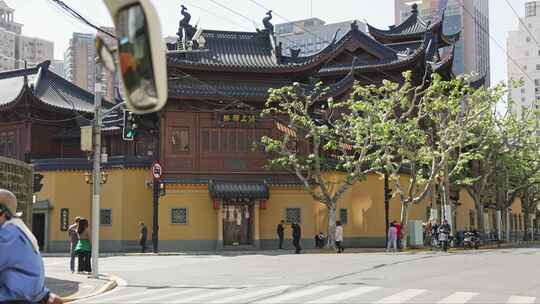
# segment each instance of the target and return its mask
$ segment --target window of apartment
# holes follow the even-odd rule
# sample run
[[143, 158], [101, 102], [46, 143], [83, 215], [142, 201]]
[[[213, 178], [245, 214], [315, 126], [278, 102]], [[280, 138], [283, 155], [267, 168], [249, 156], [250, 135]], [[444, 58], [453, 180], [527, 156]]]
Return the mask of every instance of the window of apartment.
[[535, 86], [540, 86], [540, 79], [536, 79], [534, 80]]
[[285, 220], [287, 224], [297, 223], [301, 223], [301, 208], [286, 208], [285, 211]]
[[523, 70], [527, 70], [527, 65], [524, 65], [523, 68]]
[[540, 93], [540, 87], [535, 87], [535, 93], [538, 94]]
[[520, 90], [522, 95], [526, 93], [526, 92], [525, 88], [521, 88], [521, 90]]
[[536, 3], [537, 2], [533, 1], [525, 4], [525, 13], [526, 17], [536, 16]]
[[532, 24], [530, 23], [528, 23], [528, 27], [531, 28], [532, 28]]
[[172, 208], [171, 211], [171, 224], [187, 224], [188, 220], [188, 217], [187, 208]]
[[526, 37], [526, 42], [530, 42], [531, 40], [531, 38], [530, 37]]
[[187, 128], [173, 128], [171, 134], [171, 140], [172, 152], [175, 153], [189, 152], [190, 150], [189, 135], [189, 129]]
[[340, 221], [342, 224], [347, 224], [348, 222], [348, 209], [344, 208], [339, 209]]
[[100, 225], [112, 226], [112, 209], [101, 209], [100, 212]]

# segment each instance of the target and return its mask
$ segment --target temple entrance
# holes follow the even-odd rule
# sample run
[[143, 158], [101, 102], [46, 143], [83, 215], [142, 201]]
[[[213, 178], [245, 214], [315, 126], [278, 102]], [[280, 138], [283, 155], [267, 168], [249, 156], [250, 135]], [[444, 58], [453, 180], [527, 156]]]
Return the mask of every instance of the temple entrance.
[[225, 202], [223, 205], [223, 244], [226, 246], [230, 246], [253, 245], [253, 240], [252, 234], [253, 232], [253, 205], [244, 203], [229, 203]]

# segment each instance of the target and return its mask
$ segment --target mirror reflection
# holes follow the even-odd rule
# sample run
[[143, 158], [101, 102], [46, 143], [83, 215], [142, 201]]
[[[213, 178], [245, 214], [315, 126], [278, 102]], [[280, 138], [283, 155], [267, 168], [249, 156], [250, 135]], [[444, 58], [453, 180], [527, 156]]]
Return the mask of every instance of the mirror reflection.
[[121, 72], [124, 82], [126, 91], [134, 107], [140, 110], [151, 108], [155, 106], [157, 102], [157, 90], [153, 72], [152, 59], [147, 22], [142, 7], [138, 4], [124, 8], [120, 11], [117, 16], [118, 49]]

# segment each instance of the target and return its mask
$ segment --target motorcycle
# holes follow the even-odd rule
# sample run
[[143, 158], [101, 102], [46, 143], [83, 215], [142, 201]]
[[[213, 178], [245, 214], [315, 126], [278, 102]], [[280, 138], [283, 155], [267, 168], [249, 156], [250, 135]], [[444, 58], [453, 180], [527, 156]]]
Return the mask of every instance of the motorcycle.
[[439, 227], [438, 236], [438, 244], [441, 249], [446, 252], [447, 251], [450, 244], [450, 236], [447, 230]]
[[480, 245], [480, 240], [476, 233], [472, 232], [465, 232], [464, 236], [463, 245], [465, 249], [469, 248], [470, 249], [478, 249]]

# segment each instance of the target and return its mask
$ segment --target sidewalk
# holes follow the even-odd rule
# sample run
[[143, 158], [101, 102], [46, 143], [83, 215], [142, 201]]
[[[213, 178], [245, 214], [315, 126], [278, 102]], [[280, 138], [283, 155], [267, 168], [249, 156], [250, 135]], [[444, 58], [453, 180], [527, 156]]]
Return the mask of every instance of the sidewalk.
[[72, 302], [84, 298], [100, 294], [110, 290], [116, 287], [118, 283], [114, 277], [104, 276], [97, 279], [89, 278], [87, 275], [55, 272], [48, 272], [45, 281], [45, 285], [54, 293], [63, 298], [65, 302]]

